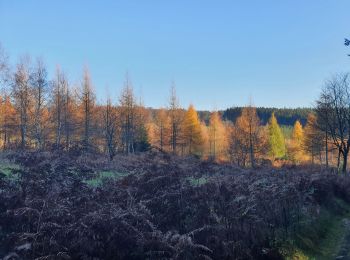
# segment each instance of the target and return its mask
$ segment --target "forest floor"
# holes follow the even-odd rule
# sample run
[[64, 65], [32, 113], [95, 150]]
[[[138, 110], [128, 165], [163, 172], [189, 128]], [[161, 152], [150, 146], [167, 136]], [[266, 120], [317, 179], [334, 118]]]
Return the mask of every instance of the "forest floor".
[[320, 239], [319, 247], [317, 248], [317, 252], [310, 258], [315, 260], [319, 259], [323, 260], [332, 259], [337, 259], [350, 260], [350, 205], [342, 202], [344, 212], [340, 213], [338, 212], [334, 212], [330, 215], [331, 219], [328, 224], [325, 235], [324, 237]]
[[337, 259], [350, 260], [350, 215], [349, 217], [342, 219], [342, 224], [341, 226], [342, 230], [341, 234], [342, 233], [341, 239], [339, 241], [337, 255], [336, 253], [335, 259]]
[[293, 254], [286, 259], [308, 259], [312, 260], [349, 259], [350, 245], [350, 204], [340, 199], [336, 199], [332, 201], [333, 205], [330, 207], [322, 207], [318, 216], [318, 220], [310, 225], [304, 226], [302, 230], [296, 234], [294, 239], [295, 250]]
[[118, 155], [111, 163], [103, 155], [36, 152], [0, 154], [0, 258], [9, 259], [224, 259], [349, 259], [350, 243], [350, 177], [337, 175], [331, 170], [316, 166], [288, 166], [277, 168], [242, 169], [230, 164], [221, 164], [205, 161], [192, 157], [178, 157], [156, 152], [128, 156]]

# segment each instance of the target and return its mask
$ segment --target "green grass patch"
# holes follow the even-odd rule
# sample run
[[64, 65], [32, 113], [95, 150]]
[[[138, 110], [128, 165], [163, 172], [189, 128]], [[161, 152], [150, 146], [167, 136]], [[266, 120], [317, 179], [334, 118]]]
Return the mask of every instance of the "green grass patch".
[[121, 179], [129, 175], [128, 173], [123, 173], [111, 171], [102, 171], [97, 173], [96, 177], [88, 180], [83, 181], [91, 187], [97, 187], [102, 185], [105, 180], [110, 179], [115, 179], [113, 180]]
[[198, 178], [192, 177], [187, 177], [186, 180], [189, 181], [189, 182], [192, 186], [197, 187], [201, 186], [207, 183], [208, 181], [206, 177], [203, 176]]
[[339, 249], [342, 240], [346, 231], [344, 228], [343, 219], [350, 217], [350, 205], [342, 200], [338, 199], [333, 199], [331, 205], [332, 206], [322, 207], [318, 218], [311, 222], [306, 223], [300, 226], [299, 230], [293, 239], [294, 243], [294, 254], [285, 258], [287, 259], [315, 259], [319, 260], [334, 259]]
[[13, 172], [20, 169], [20, 166], [16, 164], [9, 162], [0, 162], [0, 172], [4, 174], [6, 178], [17, 181], [19, 177], [17, 173], [15, 173]]

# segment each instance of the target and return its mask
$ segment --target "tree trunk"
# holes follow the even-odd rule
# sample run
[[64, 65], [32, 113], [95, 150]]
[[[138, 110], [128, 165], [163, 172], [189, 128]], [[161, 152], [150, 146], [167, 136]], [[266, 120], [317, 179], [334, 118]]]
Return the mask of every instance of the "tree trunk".
[[325, 155], [326, 159], [325, 157], [326, 161], [326, 165], [327, 169], [329, 165], [328, 156], [328, 134], [326, 130], [326, 152], [325, 150], [326, 154]]
[[21, 131], [21, 148], [24, 149], [26, 145], [26, 130], [25, 126], [22, 126]]
[[254, 154], [253, 145], [251, 142], [250, 147], [250, 156], [251, 164], [252, 168], [255, 168], [255, 161]]
[[213, 148], [213, 159], [216, 160], [216, 132], [214, 128], [214, 133]]
[[344, 151], [343, 154], [343, 163], [342, 170], [343, 174], [346, 174], [347, 163], [348, 151]]
[[160, 131], [160, 150], [163, 151], [163, 127], [161, 124]]

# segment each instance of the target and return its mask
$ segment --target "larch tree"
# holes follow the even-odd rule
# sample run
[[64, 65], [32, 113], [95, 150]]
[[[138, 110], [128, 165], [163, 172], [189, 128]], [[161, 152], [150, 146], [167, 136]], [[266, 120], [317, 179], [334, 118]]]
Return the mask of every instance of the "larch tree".
[[218, 157], [220, 158], [222, 157], [226, 147], [227, 140], [226, 133], [226, 129], [221, 119], [220, 114], [216, 111], [210, 114], [209, 124], [208, 131], [209, 154], [209, 157], [214, 160]]
[[116, 111], [111, 102], [111, 98], [108, 98], [107, 101], [103, 115], [104, 123], [104, 134], [106, 146], [110, 161], [111, 159], [112, 161], [116, 153], [116, 126], [117, 116]]
[[76, 113], [77, 109], [77, 103], [76, 99], [72, 94], [72, 92], [69, 86], [69, 84], [63, 84], [65, 85], [63, 96], [63, 131], [65, 147], [66, 150], [70, 150], [69, 149], [71, 145], [75, 130], [76, 127], [77, 117]]
[[2, 148], [5, 150], [10, 143], [12, 137], [15, 137], [17, 128], [16, 127], [17, 124], [16, 119], [16, 111], [11, 100], [8, 87], [11, 83], [11, 73], [9, 63], [9, 57], [8, 55], [0, 44], [0, 81], [1, 101], [0, 105], [1, 109], [0, 116], [1, 125], [0, 126], [2, 138]]
[[36, 145], [40, 149], [42, 149], [44, 142], [45, 137], [44, 132], [46, 126], [47, 119], [46, 117], [47, 113], [45, 113], [47, 110], [46, 106], [48, 90], [47, 70], [42, 60], [38, 58], [37, 63], [31, 76], [31, 83], [33, 98], [33, 106], [34, 106], [32, 127], [33, 135]]
[[198, 154], [203, 144], [203, 141], [201, 129], [201, 124], [196, 111], [193, 105], [190, 105], [185, 115], [183, 123], [183, 139], [185, 143], [188, 148], [188, 153], [191, 154]]
[[322, 131], [320, 131], [320, 126], [319, 128], [318, 123], [317, 116], [313, 113], [309, 113], [307, 118], [307, 122], [304, 130], [303, 149], [305, 152], [311, 156], [311, 162], [313, 163], [315, 162], [315, 158], [318, 157], [319, 158], [319, 162], [322, 163], [322, 152], [324, 148], [324, 135]]
[[32, 95], [30, 83], [30, 62], [28, 57], [23, 57], [17, 65], [16, 70], [14, 74], [14, 81], [12, 87], [12, 95], [19, 120], [20, 138], [20, 145], [23, 150], [27, 144], [28, 131], [30, 119], [30, 115], [32, 106]]
[[65, 100], [65, 91], [68, 87], [68, 83], [65, 75], [61, 70], [59, 67], [57, 67], [55, 77], [52, 83], [51, 99], [52, 105], [51, 104], [52, 112], [52, 119], [54, 128], [55, 136], [55, 146], [57, 149], [61, 148], [62, 133], [64, 112]]
[[17, 127], [16, 127], [18, 124], [16, 118], [16, 110], [11, 101], [10, 96], [6, 93], [8, 92], [4, 92], [3, 98], [1, 98], [1, 124], [2, 146], [3, 150], [6, 150], [10, 145], [11, 141], [16, 135], [17, 131]]
[[[205, 121], [201, 121], [200, 125], [201, 127], [202, 144], [200, 153], [201, 153], [202, 158], [209, 158], [209, 138], [209, 128], [206, 124]], [[218, 159], [223, 159], [223, 157], [221, 157], [217, 156]], [[210, 159], [213, 159], [211, 156]], [[216, 153], [219, 154], [221, 153]]]
[[265, 147], [265, 141], [263, 129], [260, 125], [260, 121], [258, 115], [257, 117], [256, 108], [250, 105], [243, 109], [240, 117], [236, 119], [235, 128], [235, 135], [232, 137], [236, 139], [231, 142], [238, 142], [235, 149], [241, 149], [243, 150], [239, 153], [249, 155], [249, 160], [252, 167], [256, 167], [256, 157]]
[[235, 164], [239, 166], [245, 167], [247, 163], [249, 154], [248, 146], [246, 140], [245, 131], [244, 133], [243, 128], [238, 126], [237, 124], [232, 124], [234, 125], [230, 125], [228, 137], [228, 153], [230, 161]]
[[[323, 95], [327, 93], [323, 93], [320, 98], [317, 102], [316, 111], [315, 115], [317, 119], [317, 124], [318, 130], [324, 133], [325, 156], [325, 160], [326, 166], [327, 168], [329, 165], [329, 150], [330, 150], [329, 146], [333, 144], [334, 147], [334, 143], [332, 139], [332, 134], [330, 128], [332, 124], [330, 124], [331, 121], [331, 117], [334, 115], [332, 109], [330, 109], [331, 105], [330, 104], [330, 100], [328, 95]], [[338, 155], [338, 162], [339, 160], [340, 152]], [[336, 146], [335, 147], [339, 150]]]
[[139, 103], [136, 105], [135, 110], [135, 114], [134, 131], [135, 135], [134, 142], [134, 149], [139, 152], [146, 151], [148, 150], [150, 146], [147, 126], [150, 120], [150, 116], [149, 111], [145, 108], [141, 99], [140, 99]]
[[121, 124], [122, 149], [125, 153], [129, 154], [130, 153], [134, 153], [135, 149], [134, 145], [135, 141], [135, 129], [136, 113], [137, 111], [135, 98], [131, 82], [128, 75], [127, 73], [123, 88], [119, 100], [119, 117]]
[[156, 111], [154, 119], [154, 136], [153, 138], [155, 142], [155, 145], [162, 151], [164, 151], [169, 142], [170, 138], [170, 121], [169, 116], [167, 113], [165, 109], [160, 109]]
[[303, 160], [304, 155], [303, 152], [304, 132], [303, 128], [299, 120], [297, 120], [294, 125], [292, 133], [291, 144], [291, 154], [292, 160], [296, 162], [301, 162], [299, 161]]
[[158, 141], [158, 137], [156, 137], [156, 128], [154, 119], [154, 115], [152, 115], [152, 120], [149, 121], [146, 125], [146, 129], [148, 133], [147, 132], [148, 139], [150, 146], [150, 147], [159, 149], [160, 151], [160, 147]]
[[269, 118], [268, 127], [268, 136], [269, 150], [269, 154], [273, 159], [278, 158], [284, 157], [286, 155], [286, 151], [285, 140], [281, 129], [273, 112], [270, 119]]
[[180, 108], [179, 106], [179, 102], [176, 93], [175, 85], [176, 84], [172, 83], [170, 91], [169, 107], [168, 110], [170, 121], [170, 137], [171, 149], [174, 154], [177, 152], [177, 146], [179, 142], [180, 129], [183, 118], [183, 113]]
[[83, 126], [83, 131], [82, 142], [84, 150], [85, 150], [89, 149], [92, 145], [92, 140], [94, 121], [95, 100], [96, 98], [94, 93], [90, 75], [89, 71], [86, 67], [84, 70], [80, 98], [82, 112]]

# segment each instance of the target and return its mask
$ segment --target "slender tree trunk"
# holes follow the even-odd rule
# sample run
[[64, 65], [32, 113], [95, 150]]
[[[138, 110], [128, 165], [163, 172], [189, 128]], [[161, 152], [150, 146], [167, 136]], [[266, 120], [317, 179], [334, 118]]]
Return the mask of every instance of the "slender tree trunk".
[[160, 150], [163, 151], [163, 126], [161, 123], [160, 134]]
[[3, 150], [6, 150], [7, 146], [6, 148], [7, 138], [7, 132], [5, 129], [4, 136], [4, 141], [3, 146]]
[[68, 116], [68, 100], [67, 103], [65, 105], [64, 117], [65, 135], [65, 147], [67, 151], [69, 150], [70, 138], [69, 128], [70, 126], [69, 127]]
[[192, 130], [190, 134], [189, 147], [189, 154], [193, 153], [192, 152]]
[[343, 163], [342, 170], [343, 174], [346, 174], [347, 162], [348, 155], [348, 151], [344, 151], [343, 154]]
[[26, 145], [26, 125], [25, 127], [24, 123], [22, 123], [21, 130], [21, 148], [24, 149]]
[[337, 168], [339, 171], [340, 163], [340, 159], [341, 151], [339, 147], [338, 151], [337, 162]]
[[326, 153], [325, 158], [326, 156], [325, 160], [326, 158], [326, 165], [327, 169], [329, 165], [328, 156], [328, 133], [326, 130]]
[[4, 130], [4, 137], [3, 150], [6, 150], [7, 146], [6, 148], [7, 141], [7, 137], [8, 139], [7, 134], [7, 111], [5, 111], [4, 118], [4, 126], [3, 124]]
[[213, 146], [214, 144], [213, 149], [214, 160], [216, 160], [216, 130], [214, 130], [214, 141], [213, 141], [214, 143]]
[[250, 156], [251, 164], [252, 168], [255, 168], [255, 162], [254, 153], [253, 144], [252, 137], [251, 126], [250, 129], [250, 134], [249, 138], [250, 146]]
[[173, 154], [176, 154], [176, 141], [177, 143], [176, 137], [177, 139], [176, 132], [176, 126], [174, 122], [172, 125], [172, 150]]

